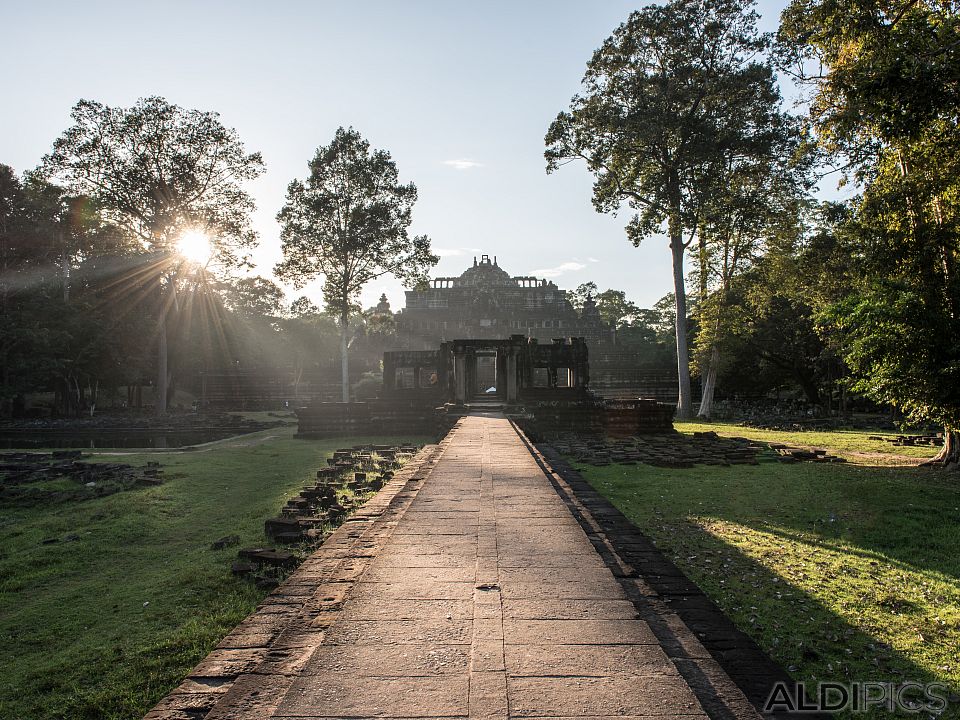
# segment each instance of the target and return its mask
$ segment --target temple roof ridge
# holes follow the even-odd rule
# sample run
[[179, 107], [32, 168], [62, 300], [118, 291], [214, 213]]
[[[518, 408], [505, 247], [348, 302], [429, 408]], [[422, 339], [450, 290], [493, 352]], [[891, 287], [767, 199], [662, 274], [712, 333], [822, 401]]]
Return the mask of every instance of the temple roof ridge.
[[534, 276], [512, 276], [500, 267], [496, 255], [492, 256], [485, 254], [479, 257], [474, 256], [472, 265], [462, 272], [459, 276], [439, 277], [433, 278], [430, 283], [432, 289], [467, 287], [540, 287], [556, 289], [555, 283], [544, 278], [540, 279]]

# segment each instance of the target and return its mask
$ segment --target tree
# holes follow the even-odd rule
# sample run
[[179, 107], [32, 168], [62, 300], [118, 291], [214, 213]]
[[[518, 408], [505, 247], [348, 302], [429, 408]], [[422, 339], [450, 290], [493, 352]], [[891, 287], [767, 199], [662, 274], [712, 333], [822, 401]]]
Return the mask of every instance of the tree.
[[692, 414], [687, 326], [684, 256], [700, 225], [702, 199], [719, 188], [715, 171], [720, 157], [749, 153], [769, 127], [765, 118], [752, 118], [748, 113], [756, 108], [764, 114], [776, 109], [772, 67], [764, 55], [770, 40], [756, 31], [757, 16], [748, 0], [675, 0], [663, 6], [649, 6], [633, 13], [593, 55], [583, 80], [584, 93], [573, 98], [570, 111], [560, 113], [545, 136], [548, 173], [569, 161], [583, 160], [594, 175], [593, 204], [598, 211], [616, 213], [624, 202], [637, 213], [627, 226], [628, 238], [636, 245], [666, 225], [673, 265], [679, 388], [678, 416], [686, 419]]
[[320, 308], [315, 305], [307, 296], [300, 296], [290, 304], [288, 314], [292, 317], [297, 318], [307, 316], [320, 314]]
[[703, 219], [694, 258], [699, 289], [697, 300], [698, 318], [694, 358], [701, 375], [701, 400], [698, 416], [704, 418], [711, 416], [723, 346], [731, 331], [737, 312], [731, 305], [735, 282], [760, 259], [776, 235], [798, 234], [806, 187], [807, 164], [792, 162], [801, 137], [788, 117], [768, 114], [767, 118], [772, 121], [765, 142], [755, 146], [753, 154], [723, 159], [718, 173], [726, 182], [704, 201]]
[[[779, 35], [786, 59], [792, 61], [798, 78], [812, 90], [811, 122], [821, 149], [843, 162], [848, 174], [863, 186], [862, 195], [851, 203], [852, 217], [842, 230], [857, 248], [854, 281], [845, 296], [825, 316], [826, 323], [841, 340], [845, 358], [859, 380], [855, 387], [874, 399], [899, 407], [911, 420], [943, 424], [945, 446], [934, 462], [960, 468], [960, 240], [960, 130], [956, 122], [960, 109], [960, 16], [954, 4], [925, 0], [898, 0], [883, 4], [841, 0], [815, 2], [795, 0], [784, 12]], [[806, 71], [810, 62], [822, 66], [815, 72]]]
[[285, 313], [285, 298], [284, 291], [273, 282], [260, 276], [240, 278], [228, 284], [225, 289], [225, 300], [228, 307], [236, 313], [245, 318], [277, 318]]
[[602, 320], [616, 330], [629, 325], [636, 317], [640, 310], [633, 302], [627, 299], [624, 291], [620, 290], [610, 289], [600, 292], [596, 283], [592, 281], [588, 281], [567, 292], [567, 296], [576, 312], [581, 313], [588, 296], [593, 299]]
[[573, 307], [578, 313], [582, 312], [584, 304], [588, 296], [593, 297], [599, 292], [597, 284], [593, 280], [579, 285], [573, 290], [567, 292], [567, 297]]
[[254, 202], [241, 185], [264, 172], [260, 154], [247, 154], [235, 131], [222, 125], [218, 113], [187, 110], [158, 97], [146, 97], [129, 108], [112, 108], [94, 101], [80, 100], [70, 113], [74, 124], [55, 141], [52, 152], [43, 159], [42, 173], [59, 182], [72, 194], [93, 197], [106, 219], [140, 240], [145, 251], [157, 254], [153, 269], [159, 290], [158, 375], [157, 411], [166, 411], [169, 380], [166, 325], [168, 313], [176, 304], [175, 293], [164, 294], [164, 286], [173, 286], [172, 277], [181, 261], [174, 252], [177, 241], [188, 231], [200, 231], [208, 235], [218, 263], [227, 268], [246, 262], [241, 253], [255, 244], [257, 238], [248, 221]]
[[349, 402], [348, 344], [351, 312], [357, 310], [360, 291], [371, 281], [390, 273], [410, 287], [426, 279], [428, 270], [439, 261], [431, 252], [429, 238], [424, 235], [410, 237], [408, 232], [418, 191], [413, 183], [399, 184], [397, 168], [389, 153], [383, 150], [371, 150], [369, 143], [355, 130], [340, 127], [329, 145], [320, 147], [309, 164], [310, 174], [305, 181], [295, 180], [290, 183], [285, 204], [279, 215], [284, 260], [274, 268], [277, 276], [298, 288], [319, 275], [324, 276], [323, 295], [327, 311], [336, 317], [339, 325], [343, 402]]
[[105, 223], [90, 198], [70, 196], [34, 173], [27, 173], [22, 181], [8, 166], [0, 166], [0, 338], [0, 406], [3, 416], [23, 407], [25, 393], [42, 389], [54, 391], [59, 411], [78, 412], [82, 404], [81, 385], [98, 388], [103, 380], [118, 378], [116, 357], [130, 354], [109, 327], [117, 322], [116, 312], [99, 301], [96, 294], [108, 275], [95, 259], [107, 252], [120, 257], [130, 249], [116, 229]]
[[601, 319], [617, 331], [632, 324], [637, 317], [639, 312], [638, 306], [626, 298], [625, 292], [620, 290], [608, 289], [596, 295], [595, 300]]

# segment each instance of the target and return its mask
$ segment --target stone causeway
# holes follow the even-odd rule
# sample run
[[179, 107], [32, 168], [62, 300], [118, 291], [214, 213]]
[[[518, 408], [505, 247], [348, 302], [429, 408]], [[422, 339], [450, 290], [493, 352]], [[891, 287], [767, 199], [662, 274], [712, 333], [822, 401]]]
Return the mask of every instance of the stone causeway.
[[364, 506], [345, 523], [145, 717], [149, 720], [304, 718], [509, 718], [612, 717], [755, 718], [773, 682], [787, 677], [625, 519], [554, 454], [539, 451], [513, 423], [494, 412], [464, 417], [439, 444], [425, 447]]

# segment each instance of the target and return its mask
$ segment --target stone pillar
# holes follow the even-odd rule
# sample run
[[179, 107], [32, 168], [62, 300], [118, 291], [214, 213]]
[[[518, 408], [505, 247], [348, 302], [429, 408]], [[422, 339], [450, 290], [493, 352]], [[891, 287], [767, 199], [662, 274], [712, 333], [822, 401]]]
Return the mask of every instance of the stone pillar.
[[497, 397], [502, 400], [506, 398], [506, 356], [501, 348], [497, 353], [496, 358], [496, 378], [495, 383], [497, 390]]
[[467, 398], [471, 398], [477, 393], [477, 357], [474, 351], [471, 349], [466, 352], [465, 363], [466, 370], [465, 374], [466, 386], [465, 393]]
[[383, 356], [383, 388], [385, 392], [389, 392], [395, 390], [396, 380], [396, 370], [392, 353], [386, 352]]
[[516, 403], [518, 399], [518, 370], [517, 353], [515, 349], [511, 348], [506, 359], [506, 403]]
[[465, 355], [461, 353], [454, 354], [454, 372], [456, 388], [455, 395], [455, 403], [462, 406], [466, 401], [467, 384], [466, 371], [466, 359]]

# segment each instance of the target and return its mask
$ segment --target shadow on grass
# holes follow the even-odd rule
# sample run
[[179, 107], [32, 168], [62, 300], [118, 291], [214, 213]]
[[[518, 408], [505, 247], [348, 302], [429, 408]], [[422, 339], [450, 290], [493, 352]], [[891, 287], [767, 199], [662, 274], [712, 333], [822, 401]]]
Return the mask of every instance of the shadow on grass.
[[[891, 471], [832, 466], [828, 477], [816, 475], [823, 467], [765, 464], [755, 468], [700, 468], [684, 471], [647, 468], [583, 468], [600, 497], [558, 458], [552, 457], [575, 492], [600, 522], [614, 549], [684, 622], [754, 704], [761, 707], [783, 667], [794, 680], [806, 682], [945, 682], [957, 690], [956, 650], [960, 620], [960, 592], [955, 583], [960, 524], [952, 508], [960, 493], [921, 475], [904, 480]], [[907, 498], [917, 507], [936, 507], [924, 523], [922, 512], [897, 512]], [[827, 584], [828, 601], [803, 589], [812, 583]], [[953, 703], [941, 717], [960, 717], [960, 705]]]

